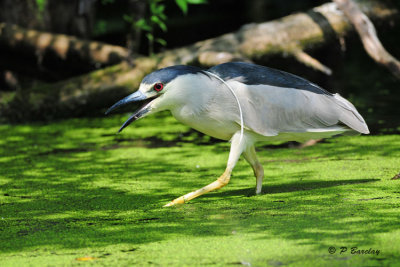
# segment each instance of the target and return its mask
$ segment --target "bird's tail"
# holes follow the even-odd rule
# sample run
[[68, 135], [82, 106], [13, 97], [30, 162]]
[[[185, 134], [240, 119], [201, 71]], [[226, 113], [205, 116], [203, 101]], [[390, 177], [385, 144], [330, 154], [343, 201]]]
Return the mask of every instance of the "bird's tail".
[[341, 107], [343, 112], [342, 113], [339, 119], [340, 121], [352, 129], [360, 133], [366, 134], [370, 133], [367, 125], [365, 121], [361, 115], [360, 115], [356, 109], [353, 104], [352, 104], [347, 100], [342, 97], [338, 94], [335, 94], [334, 97], [336, 101], [335, 102]]

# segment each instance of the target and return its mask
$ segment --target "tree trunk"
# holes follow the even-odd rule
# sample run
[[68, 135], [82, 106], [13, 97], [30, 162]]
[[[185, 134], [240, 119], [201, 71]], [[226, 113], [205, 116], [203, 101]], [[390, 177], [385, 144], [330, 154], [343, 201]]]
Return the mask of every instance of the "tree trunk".
[[17, 24], [23, 27], [29, 28], [33, 28], [43, 30], [45, 25], [44, 18], [42, 13], [37, 5], [36, 1], [26, 0], [0, 0], [0, 21], [5, 22], [11, 24]]
[[[157, 68], [178, 64], [192, 64], [206, 67], [229, 61], [238, 60], [248, 61], [269, 55], [290, 55], [308, 65], [329, 74], [329, 69], [308, 55], [304, 51], [327, 43], [348, 33], [352, 28], [345, 16], [339, 11], [334, 3], [328, 3], [304, 13], [293, 14], [270, 22], [245, 25], [236, 32], [223, 35], [219, 37], [199, 42], [189, 46], [170, 50], [152, 57], [144, 57], [136, 59], [133, 66], [123, 63], [68, 80], [45, 86], [37, 87], [29, 92], [23, 91], [1, 111], [1, 115], [13, 120], [27, 120], [81, 115], [90, 111], [100, 113], [108, 106], [121, 97], [135, 90], [144, 76]], [[380, 1], [364, 0], [358, 2], [363, 11], [373, 19], [386, 20], [396, 14], [396, 10], [390, 8]]]

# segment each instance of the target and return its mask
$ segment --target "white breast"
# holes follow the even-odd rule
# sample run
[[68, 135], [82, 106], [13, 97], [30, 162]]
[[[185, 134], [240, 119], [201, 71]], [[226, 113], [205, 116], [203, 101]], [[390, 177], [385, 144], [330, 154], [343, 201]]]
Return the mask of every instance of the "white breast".
[[185, 107], [179, 110], [176, 109], [171, 111], [174, 117], [179, 121], [205, 134], [213, 137], [218, 139], [227, 140], [231, 139], [232, 135], [240, 129], [240, 127], [235, 121], [228, 118], [222, 118], [219, 116], [213, 116], [212, 113], [206, 111], [198, 113], [194, 113], [189, 109]]

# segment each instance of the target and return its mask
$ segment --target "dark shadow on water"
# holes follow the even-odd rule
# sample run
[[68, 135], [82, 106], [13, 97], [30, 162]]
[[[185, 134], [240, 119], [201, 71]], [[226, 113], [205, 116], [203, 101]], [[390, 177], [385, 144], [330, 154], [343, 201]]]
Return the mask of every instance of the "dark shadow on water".
[[[370, 183], [380, 181], [380, 179], [356, 179], [352, 180], [345, 180], [323, 181], [303, 181], [295, 182], [287, 184], [287, 183], [280, 185], [268, 185], [268, 183], [264, 183], [261, 195], [275, 194], [291, 192], [306, 191], [317, 190], [325, 188], [335, 187], [339, 186], [357, 184]], [[248, 197], [255, 196], [255, 188], [240, 189], [232, 190], [228, 190], [229, 184], [225, 188], [226, 191], [222, 192], [216, 192], [212, 194], [201, 196], [204, 198], [210, 198], [234, 196], [241, 196]]]

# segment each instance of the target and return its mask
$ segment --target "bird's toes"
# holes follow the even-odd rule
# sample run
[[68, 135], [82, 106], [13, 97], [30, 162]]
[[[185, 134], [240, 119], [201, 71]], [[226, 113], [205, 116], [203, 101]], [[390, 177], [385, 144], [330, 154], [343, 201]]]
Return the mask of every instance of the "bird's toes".
[[184, 204], [185, 202], [185, 201], [183, 197], [178, 197], [180, 198], [175, 199], [172, 201], [163, 206], [164, 207], [168, 207], [173, 206], [179, 204]]

